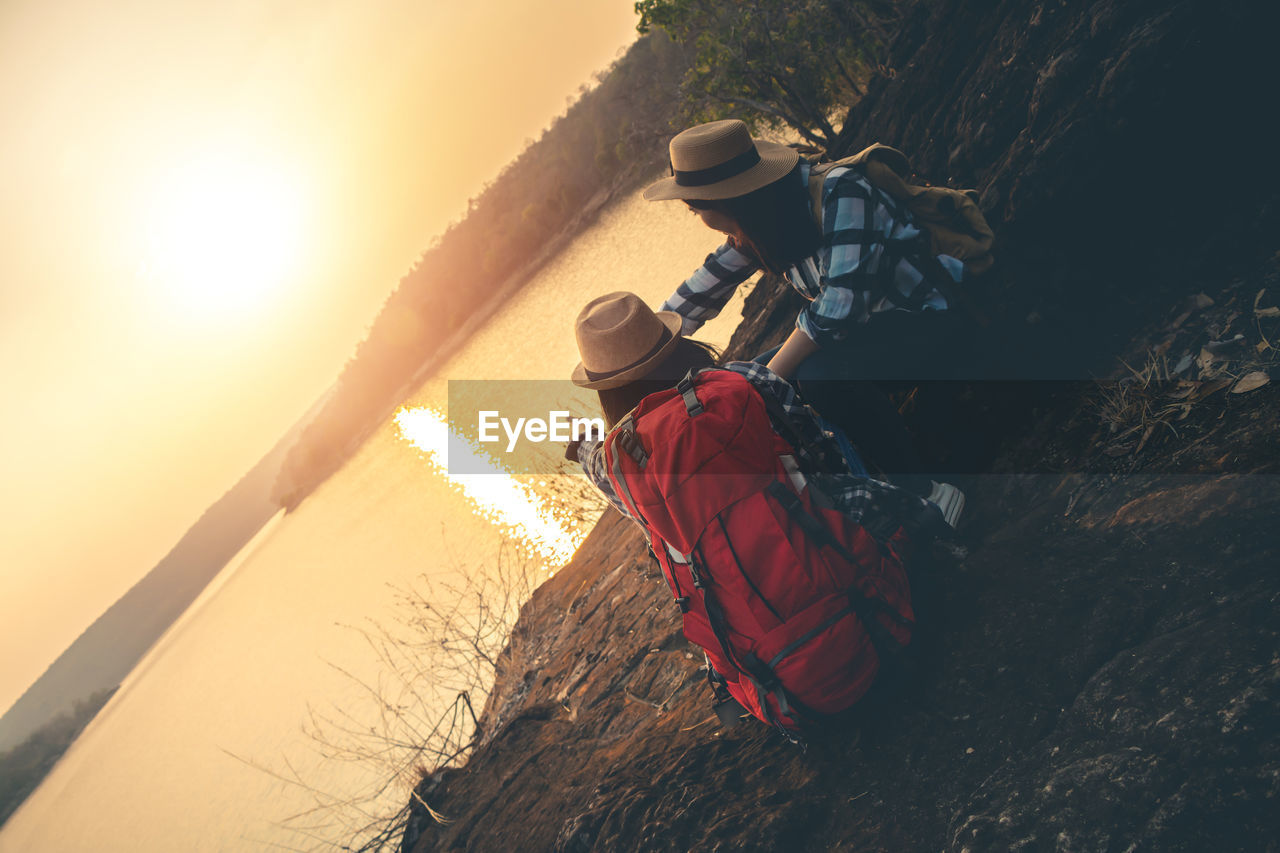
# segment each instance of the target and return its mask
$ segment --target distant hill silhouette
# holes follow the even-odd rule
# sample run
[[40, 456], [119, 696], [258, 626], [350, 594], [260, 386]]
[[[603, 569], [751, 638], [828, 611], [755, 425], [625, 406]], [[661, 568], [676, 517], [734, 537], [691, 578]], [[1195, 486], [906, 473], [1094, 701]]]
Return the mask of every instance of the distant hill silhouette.
[[115, 688], [98, 690], [85, 699], [77, 702], [73, 710], [59, 715], [43, 725], [12, 750], [0, 751], [0, 827], [40, 783], [96, 714], [115, 693]]
[[116, 687], [171, 624], [175, 622], [233, 556], [263, 527], [279, 508], [269, 496], [286, 454], [322, 404], [317, 403], [236, 485], [204, 512], [172, 550], [148, 573], [82, 633], [0, 719], [0, 751], [12, 748], [58, 715], [71, 711], [77, 703], [99, 690]]

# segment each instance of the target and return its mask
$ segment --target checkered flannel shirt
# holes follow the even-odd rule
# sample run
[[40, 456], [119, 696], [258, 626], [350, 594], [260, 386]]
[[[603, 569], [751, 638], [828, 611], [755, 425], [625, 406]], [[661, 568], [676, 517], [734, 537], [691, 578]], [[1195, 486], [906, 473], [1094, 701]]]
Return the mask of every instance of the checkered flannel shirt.
[[[839, 166], [826, 174], [823, 184], [822, 244], [817, 252], [789, 269], [784, 276], [810, 303], [797, 317], [796, 325], [812, 340], [824, 347], [844, 339], [876, 312], [891, 310], [945, 310], [948, 303], [911, 261], [925, 238], [906, 210], [873, 186], [857, 170]], [[739, 285], [759, 270], [753, 258], [726, 242], [706, 258], [703, 265], [661, 306], [683, 316], [683, 334], [690, 335], [706, 321], [718, 315]], [[944, 254], [937, 258], [957, 282], [962, 278], [963, 262]], [[810, 165], [803, 163], [797, 173], [807, 186]]]

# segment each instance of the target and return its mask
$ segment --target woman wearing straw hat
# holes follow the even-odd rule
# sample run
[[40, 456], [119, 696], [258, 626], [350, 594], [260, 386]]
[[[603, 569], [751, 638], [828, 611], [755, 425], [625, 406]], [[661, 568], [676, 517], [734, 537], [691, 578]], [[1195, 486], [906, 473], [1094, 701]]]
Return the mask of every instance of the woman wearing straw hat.
[[[574, 325], [581, 361], [571, 374], [573, 383], [597, 391], [607, 426], [611, 429], [651, 393], [673, 387], [690, 371], [716, 366], [715, 349], [681, 335], [681, 317], [673, 312], [654, 312], [635, 293], [613, 292], [591, 300], [580, 312]], [[894, 487], [868, 478], [856, 457], [850, 458], [788, 383], [759, 362], [728, 362], [722, 368], [743, 375], [761, 395], [772, 397], [779, 405], [773, 409], [788, 419], [786, 432], [775, 423], [775, 432], [800, 438], [794, 445], [801, 469], [823, 474], [833, 503], [857, 522], [870, 510], [920, 501]], [[596, 437], [571, 445], [568, 456], [579, 461], [588, 477], [621, 513], [633, 517], [617, 495], [607, 473], [603, 441]], [[943, 517], [951, 524], [956, 520], [943, 509]]]
[[[945, 378], [968, 333], [968, 324], [914, 263], [922, 232], [893, 200], [872, 187], [856, 169], [836, 166], [824, 175], [817, 221], [808, 186], [810, 164], [791, 147], [753, 138], [742, 120], [725, 120], [691, 127], [670, 141], [671, 176], [648, 186], [643, 195], [648, 200], [682, 200], [709, 227], [728, 237], [661, 307], [681, 317], [683, 333], [690, 334], [721, 311], [736, 287], [760, 269], [783, 275], [809, 303], [798, 315], [795, 329], [781, 346], [759, 357], [776, 374], [793, 381], [829, 420], [839, 423], [887, 470], [899, 473], [898, 481], [926, 495], [936, 490], [888, 398], [867, 380]], [[958, 282], [964, 269], [961, 261], [941, 254], [936, 260]]]
[[949, 537], [944, 515], [917, 495], [852, 472], [843, 455], [789, 383], [757, 362], [733, 362], [712, 370], [713, 353], [680, 335], [680, 315], [654, 312], [634, 293], [616, 292], [596, 298], [581, 310], [574, 328], [582, 361], [572, 373], [575, 384], [598, 391], [610, 430], [608, 437], [587, 439], [576, 451], [585, 473], [619, 511], [639, 525], [679, 608], [686, 639], [702, 648], [718, 717], [728, 723], [745, 711], [797, 741], [800, 729], [834, 723], [878, 684], [887, 686], [900, 661], [919, 648], [915, 626], [930, 622], [911, 576], [917, 557], [935, 536]]

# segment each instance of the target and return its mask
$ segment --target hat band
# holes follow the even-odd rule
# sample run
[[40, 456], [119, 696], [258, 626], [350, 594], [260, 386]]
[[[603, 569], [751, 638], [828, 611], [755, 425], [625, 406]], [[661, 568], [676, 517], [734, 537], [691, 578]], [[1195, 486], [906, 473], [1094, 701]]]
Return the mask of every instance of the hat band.
[[646, 353], [629, 364], [606, 372], [595, 372], [583, 366], [584, 372], [590, 380], [595, 381], [612, 377], [638, 367], [653, 357], [672, 339], [673, 335], [670, 329], [664, 326], [663, 331], [655, 345]]
[[727, 161], [705, 169], [689, 171], [676, 170], [672, 166], [672, 173], [677, 184], [684, 187], [698, 187], [716, 183], [741, 174], [762, 161], [757, 148], [753, 145], [749, 149]]

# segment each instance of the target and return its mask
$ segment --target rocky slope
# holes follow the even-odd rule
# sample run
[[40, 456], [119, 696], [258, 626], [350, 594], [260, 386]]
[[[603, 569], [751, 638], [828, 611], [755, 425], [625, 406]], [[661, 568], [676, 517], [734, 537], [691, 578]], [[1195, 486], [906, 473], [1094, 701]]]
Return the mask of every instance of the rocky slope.
[[[913, 684], [871, 708], [860, 727], [816, 735], [803, 751], [751, 720], [725, 730], [712, 717], [696, 654], [680, 635], [676, 611], [635, 529], [614, 514], [604, 517], [570, 564], [539, 589], [524, 609], [483, 717], [484, 740], [465, 767], [425, 778], [417, 794], [449, 822], [435, 823], [419, 807], [405, 840], [409, 850], [827, 849], [838, 850], [1266, 850], [1280, 848], [1280, 710], [1279, 575], [1280, 449], [1276, 440], [1280, 380], [1248, 390], [1245, 376], [1280, 377], [1280, 336], [1277, 185], [1264, 129], [1277, 67], [1264, 42], [1277, 21], [1270, 6], [1180, 2], [937, 2], [917, 6], [893, 49], [895, 75], [878, 83], [845, 123], [847, 150], [877, 139], [909, 150], [923, 175], [981, 189], [984, 207], [1001, 234], [1001, 267], [983, 293], [992, 318], [982, 356], [992, 377], [1040, 380], [1114, 374], [1118, 382], [974, 382], [939, 419], [924, 396], [914, 416], [924, 435], [967, 448], [942, 460], [969, 494], [966, 559], [936, 566], [936, 639], [921, 648]], [[786, 291], [768, 280], [751, 297], [732, 350], [750, 354], [788, 331], [796, 305]]]

